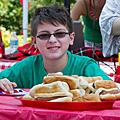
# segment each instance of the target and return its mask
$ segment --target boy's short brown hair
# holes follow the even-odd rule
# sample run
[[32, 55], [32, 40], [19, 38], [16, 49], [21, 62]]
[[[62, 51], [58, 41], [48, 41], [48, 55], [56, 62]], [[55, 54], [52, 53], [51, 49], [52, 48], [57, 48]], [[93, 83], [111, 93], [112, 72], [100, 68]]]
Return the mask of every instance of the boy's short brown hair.
[[50, 23], [56, 26], [57, 24], [58, 26], [58, 22], [59, 23], [63, 25], [66, 26], [67, 30], [68, 29], [69, 34], [73, 32], [73, 29], [72, 20], [69, 13], [65, 7], [60, 6], [57, 4], [56, 4], [52, 6], [46, 6], [38, 8], [35, 9], [35, 14], [32, 19], [31, 24], [31, 34], [34, 38], [36, 36], [37, 30], [37, 26], [40, 24], [46, 23]]

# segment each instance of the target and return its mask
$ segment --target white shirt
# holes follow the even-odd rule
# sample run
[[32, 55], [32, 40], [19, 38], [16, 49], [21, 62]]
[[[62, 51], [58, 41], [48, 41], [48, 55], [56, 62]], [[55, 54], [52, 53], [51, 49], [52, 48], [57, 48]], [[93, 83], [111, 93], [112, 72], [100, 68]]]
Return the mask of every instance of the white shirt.
[[120, 34], [119, 36], [115, 36], [111, 35], [112, 25], [114, 21], [117, 17], [120, 17], [120, 0], [106, 0], [106, 2], [102, 10], [99, 21], [100, 27], [102, 38], [103, 55], [104, 57], [109, 56], [111, 56], [115, 54], [119, 54], [118, 53], [120, 50]]

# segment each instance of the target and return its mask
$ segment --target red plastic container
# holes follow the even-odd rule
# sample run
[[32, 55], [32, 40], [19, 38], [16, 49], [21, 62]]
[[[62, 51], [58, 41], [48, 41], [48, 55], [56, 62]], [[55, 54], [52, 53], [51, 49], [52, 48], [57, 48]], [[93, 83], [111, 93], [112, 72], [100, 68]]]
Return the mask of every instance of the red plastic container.
[[116, 74], [114, 76], [114, 82], [120, 83], [120, 66], [117, 66], [116, 70]]
[[22, 100], [22, 98], [20, 98], [20, 99], [24, 106], [34, 107], [41, 108], [51, 109], [62, 110], [67, 110], [76, 111], [81, 110], [79, 111], [86, 110], [95, 110], [106, 109], [110, 109], [112, 108], [115, 101], [110, 101], [94, 102], [52, 102], [42, 101], [26, 100]]

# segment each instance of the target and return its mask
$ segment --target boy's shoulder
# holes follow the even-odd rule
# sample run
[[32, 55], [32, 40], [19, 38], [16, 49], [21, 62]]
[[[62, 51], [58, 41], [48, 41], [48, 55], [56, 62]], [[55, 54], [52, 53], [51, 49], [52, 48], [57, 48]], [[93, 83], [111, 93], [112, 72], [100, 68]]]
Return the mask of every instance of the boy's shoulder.
[[75, 61], [79, 63], [83, 63], [90, 62], [90, 61], [96, 63], [96, 61], [94, 59], [87, 56], [82, 56], [75, 54], [70, 53], [72, 52], [68, 52], [68, 55], [71, 60], [75, 62]]
[[94, 59], [87, 56], [82, 56], [75, 54], [73, 54], [69, 51], [67, 52], [69, 56], [74, 57], [80, 59], [78, 58], [85, 59], [90, 59], [88, 60]]

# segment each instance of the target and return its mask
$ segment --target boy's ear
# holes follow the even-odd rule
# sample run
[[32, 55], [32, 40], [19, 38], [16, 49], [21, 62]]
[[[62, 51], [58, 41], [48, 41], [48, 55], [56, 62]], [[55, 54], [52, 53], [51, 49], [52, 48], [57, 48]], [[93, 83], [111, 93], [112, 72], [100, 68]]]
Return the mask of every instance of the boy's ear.
[[35, 37], [32, 36], [31, 38], [34, 44], [36, 44], [36, 40]]
[[37, 46], [35, 37], [32, 36], [31, 38], [34, 44], [34, 46], [37, 50]]
[[73, 45], [74, 40], [75, 36], [75, 33], [73, 31], [70, 35], [70, 45]]

